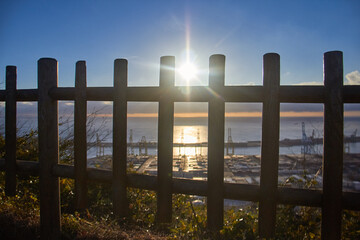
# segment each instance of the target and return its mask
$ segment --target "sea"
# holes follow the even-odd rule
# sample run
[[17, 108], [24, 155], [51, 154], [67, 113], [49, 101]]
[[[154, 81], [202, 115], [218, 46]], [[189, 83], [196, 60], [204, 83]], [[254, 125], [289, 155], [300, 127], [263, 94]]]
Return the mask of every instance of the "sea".
[[[240, 142], [261, 141], [262, 131], [262, 118], [258, 117], [244, 117], [242, 118], [230, 117], [225, 119], [225, 124], [224, 128], [225, 134], [224, 142], [228, 141], [230, 136], [233, 142]], [[302, 139], [303, 133], [302, 127], [304, 122], [305, 134], [309, 137], [322, 138], [324, 133], [323, 126], [323, 118], [319, 117], [282, 117], [280, 120], [280, 135], [279, 140], [290, 139]], [[208, 141], [208, 118], [175, 118], [174, 124], [173, 141], [176, 143], [195, 143]], [[157, 118], [146, 119], [140, 118], [133, 118], [128, 121], [128, 129], [132, 129], [132, 134], [133, 142], [139, 142], [144, 135], [147, 141], [153, 142], [157, 142]], [[344, 136], [350, 136], [360, 128], [360, 117], [346, 117], [344, 120]], [[261, 151], [260, 147], [235, 147], [234, 154], [239, 155], [259, 155]], [[289, 147], [279, 147], [280, 154], [298, 154], [302, 153], [302, 146], [293, 146]], [[351, 153], [360, 153], [360, 142], [354, 143], [346, 143], [346, 152]], [[196, 154], [198, 150], [194, 148], [178, 148], [174, 147], [173, 152], [182, 154], [191, 155]], [[313, 153], [321, 155], [323, 150], [322, 144], [313, 145]], [[156, 155], [156, 149], [149, 149], [149, 154]], [[201, 154], [207, 155], [207, 148], [203, 148]], [[137, 149], [134, 149], [136, 155], [136, 153]]]
[[[228, 142], [230, 137], [233, 142], [240, 142], [261, 141], [262, 129], [262, 117], [226, 117], [224, 129], [225, 133], [224, 142]], [[280, 117], [280, 135], [279, 140], [290, 139], [302, 139], [304, 125], [305, 134], [309, 137], [322, 138], [324, 131], [323, 127], [324, 121], [322, 117]], [[173, 137], [174, 143], [195, 143], [208, 141], [208, 118], [203, 117], [197, 118], [175, 118], [174, 122]], [[128, 142], [130, 142], [130, 136], [135, 144], [143, 139], [147, 142], [157, 142], [158, 132], [158, 118], [154, 117], [129, 117], [127, 123], [128, 132], [127, 137]], [[100, 117], [93, 117], [88, 123], [87, 129], [88, 133], [88, 142], [95, 142], [97, 137], [104, 142], [112, 142], [112, 133], [113, 123], [111, 117], [102, 116]], [[61, 123], [59, 127], [59, 133], [60, 137], [67, 137], [73, 135], [73, 116], [60, 116], [59, 122]], [[33, 116], [23, 116], [18, 118], [17, 125], [20, 134], [31, 129], [37, 129], [37, 118]], [[360, 129], [360, 117], [344, 117], [344, 136], [350, 136]], [[200, 150], [193, 147], [186, 148], [182, 147], [181, 149], [174, 147], [173, 151], [174, 155], [179, 154], [193, 155], [198, 154], [207, 155], [207, 148], [203, 146]], [[253, 147], [235, 147], [234, 154], [239, 155], [260, 155], [261, 150], [259, 146]], [[302, 153], [302, 146], [293, 146], [289, 147], [279, 147], [280, 154], [298, 154]], [[352, 143], [344, 143], [346, 153], [360, 153], [360, 142], [354, 142]], [[312, 152], [318, 154], [322, 154], [323, 148], [322, 144], [313, 145]], [[94, 147], [88, 150], [88, 159], [97, 155], [97, 149]], [[148, 148], [148, 155], [157, 155], [157, 148]], [[112, 155], [112, 148], [104, 148], [104, 155]], [[4, 124], [0, 124], [0, 134], [4, 134]], [[133, 148], [134, 154], [139, 154], [139, 148]]]

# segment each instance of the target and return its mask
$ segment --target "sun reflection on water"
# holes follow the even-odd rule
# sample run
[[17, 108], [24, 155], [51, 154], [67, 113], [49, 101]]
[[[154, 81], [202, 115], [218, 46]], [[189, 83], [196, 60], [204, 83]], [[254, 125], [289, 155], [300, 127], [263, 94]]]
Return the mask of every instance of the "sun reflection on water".
[[[185, 144], [198, 143], [207, 142], [207, 127], [205, 126], [175, 126], [174, 129], [174, 144]], [[174, 147], [174, 155], [183, 155], [190, 156], [203, 155], [207, 155], [207, 147], [202, 147], [198, 145], [194, 146], [186, 146]]]

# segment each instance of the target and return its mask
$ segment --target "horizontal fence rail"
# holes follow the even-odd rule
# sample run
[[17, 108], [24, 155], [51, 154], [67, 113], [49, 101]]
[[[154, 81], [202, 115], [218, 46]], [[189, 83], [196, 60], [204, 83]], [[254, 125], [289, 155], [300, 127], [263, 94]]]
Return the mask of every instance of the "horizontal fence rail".
[[[278, 197], [277, 202], [280, 204], [286, 204], [315, 207], [321, 207], [322, 195], [322, 190], [303, 189], [299, 189], [279, 186], [276, 193]], [[255, 185], [228, 183], [224, 183], [224, 198], [227, 199], [249, 201], [258, 202], [260, 197], [259, 186]], [[207, 181], [176, 178], [172, 179], [173, 189], [173, 193], [192, 195], [207, 196]], [[141, 189], [157, 191], [157, 177], [155, 176], [135, 174], [127, 174], [126, 179], [127, 187], [141, 188]], [[93, 181], [105, 183], [112, 183], [112, 176], [113, 174], [111, 170], [88, 168], [87, 171], [87, 179]], [[342, 203], [343, 209], [350, 210], [360, 211], [360, 194], [353, 192], [342, 192]], [[35, 176], [39, 176], [39, 163], [20, 160], [17, 160], [17, 171], [21, 173]], [[53, 165], [52, 173], [55, 176], [65, 178], [75, 179], [75, 173], [74, 166], [62, 164]], [[5, 160], [0, 158], [0, 171], [5, 171]]]
[[[325, 99], [325, 86], [289, 86], [281, 85], [279, 88], [279, 101], [282, 103], [324, 103]], [[244, 102], [248, 103], [255, 102], [264, 102], [263, 86], [225, 86], [218, 92], [223, 97], [225, 102]], [[190, 87], [176, 86], [168, 91], [172, 91], [171, 98], [176, 102], [207, 102], [211, 98], [211, 94], [204, 86], [192, 86]], [[159, 87], [127, 87], [127, 91], [126, 101], [159, 101], [161, 91]], [[86, 87], [86, 101], [112, 101], [115, 92], [113, 87]], [[58, 87], [49, 90], [49, 94], [53, 99], [75, 101], [75, 88], [71, 87]], [[346, 85], [342, 87], [343, 103], [360, 103], [360, 86], [356, 85], [350, 86]], [[38, 89], [18, 89], [16, 92], [16, 101], [38, 101]], [[0, 101], [5, 101], [6, 97], [6, 90], [0, 90]]]
[[[324, 53], [324, 86], [280, 86], [280, 56], [274, 53], [264, 54], [264, 86], [225, 86], [225, 55], [214, 55], [210, 57], [209, 86], [197, 86], [183, 87], [175, 86], [175, 57], [161, 57], [160, 68], [160, 83], [158, 87], [127, 87], [127, 59], [116, 59], [114, 63], [114, 87], [86, 87], [86, 64], [84, 60], [76, 63], [75, 87], [58, 87], [58, 62], [54, 59], [40, 59], [38, 63], [38, 89], [16, 89], [16, 67], [10, 65], [6, 69], [6, 90], [0, 90], [0, 101], [5, 101], [5, 132], [6, 152], [5, 159], [0, 159], [0, 170], [6, 172], [6, 195], [16, 195], [16, 174], [22, 173], [40, 177], [40, 205], [41, 237], [45, 239], [60, 239], [60, 216], [59, 177], [75, 179], [76, 208], [80, 210], [87, 208], [87, 181], [107, 182], [112, 184], [114, 213], [118, 216], [126, 218], [129, 214], [129, 203], [126, 195], [128, 187], [157, 191], [157, 222], [162, 223], [170, 222], [172, 218], [172, 194], [177, 193], [207, 197], [207, 213], [208, 229], [217, 232], [223, 227], [224, 199], [229, 199], [259, 202], [259, 236], [264, 237], [273, 237], [275, 233], [276, 210], [277, 204], [289, 204], [322, 208], [322, 239], [341, 239], [341, 213], [343, 209], [360, 211], [360, 193], [342, 192], [343, 137], [343, 103], [360, 103], [360, 86], [343, 86], [343, 73], [342, 52], [336, 51]], [[299, 189], [278, 186], [279, 134], [280, 103], [324, 103], [324, 133], [323, 190]], [[263, 116], [261, 151], [261, 170], [260, 185], [224, 183], [224, 126], [225, 112], [225, 102], [257, 102], [263, 104]], [[209, 102], [208, 177], [207, 181], [173, 178], [172, 172], [174, 109], [174, 102]], [[127, 145], [127, 105], [128, 101], [150, 101], [159, 102], [158, 153], [158, 175], [154, 176], [126, 173]], [[86, 149], [86, 109], [87, 101], [113, 101], [113, 163], [112, 170], [106, 170], [87, 168]], [[39, 162], [16, 160], [16, 101], [38, 101], [39, 151]], [[58, 100], [71, 100], [75, 101], [74, 146], [74, 166], [59, 164]]]

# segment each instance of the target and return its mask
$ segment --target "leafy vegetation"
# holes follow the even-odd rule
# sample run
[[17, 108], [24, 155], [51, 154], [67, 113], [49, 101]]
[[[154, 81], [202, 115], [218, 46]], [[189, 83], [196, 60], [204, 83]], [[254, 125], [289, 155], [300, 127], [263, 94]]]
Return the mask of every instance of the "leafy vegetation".
[[[258, 209], [257, 204], [250, 204], [242, 208], [230, 208], [225, 211], [225, 217], [224, 228], [217, 235], [206, 230], [206, 205], [194, 205], [192, 196], [177, 194], [173, 194], [173, 220], [171, 224], [159, 226], [155, 224], [156, 206], [156, 193], [152, 191], [128, 188], [128, 196], [130, 201], [131, 219], [117, 219], [112, 212], [111, 188], [110, 184], [89, 183], [89, 208], [83, 212], [75, 212], [74, 207], [74, 179], [60, 179], [61, 190], [62, 228], [63, 239], [258, 239]], [[39, 236], [39, 200], [38, 177], [18, 176], [17, 195], [13, 197], [7, 197], [4, 193], [4, 173], [0, 173], [0, 238], [35, 239]], [[279, 205], [277, 212], [276, 239], [320, 239], [321, 211], [317, 208], [293, 206], [285, 206]], [[38, 152], [36, 131], [30, 131], [17, 138], [17, 155], [20, 160], [37, 161]], [[343, 239], [360, 239], [360, 212], [344, 211], [343, 218]], [[70, 141], [61, 141], [60, 152], [61, 160], [65, 162], [71, 162], [72, 158], [71, 151], [65, 152], [74, 144]], [[306, 187], [316, 185], [313, 179], [306, 179], [299, 183]], [[4, 157], [4, 137], [0, 135], [0, 158]]]

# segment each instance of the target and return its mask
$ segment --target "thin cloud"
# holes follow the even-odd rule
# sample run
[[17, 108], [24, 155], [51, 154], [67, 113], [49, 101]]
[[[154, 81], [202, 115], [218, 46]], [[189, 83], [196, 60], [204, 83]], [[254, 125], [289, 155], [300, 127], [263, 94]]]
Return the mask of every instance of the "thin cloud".
[[244, 85], [248, 86], [255, 86], [257, 84], [254, 82], [249, 82]]
[[344, 114], [345, 117], [360, 117], [360, 111], [345, 111]]
[[284, 73], [283, 76], [286, 76], [284, 77], [289, 76], [292, 75], [290, 74], [292, 73], [288, 71]]
[[199, 112], [195, 113], [175, 113], [174, 116], [176, 118], [199, 118], [206, 117], [204, 118], [208, 117], [208, 113], [206, 112]]
[[309, 111], [299, 112], [290, 111], [288, 112], [280, 112], [280, 117], [323, 117], [324, 113], [322, 112], [313, 112]]
[[33, 106], [35, 104], [32, 102], [18, 102], [23, 105]]
[[127, 117], [132, 118], [130, 117], [136, 118], [137, 116], [137, 118], [141, 117], [150, 118], [157, 118], [158, 116], [158, 114], [156, 113], [127, 113]]
[[319, 82], [313, 81], [311, 82], [304, 82], [293, 84], [295, 85], [299, 85], [303, 86], [310, 85], [314, 86], [323, 85], [323, 82]]
[[225, 117], [260, 117], [262, 116], [262, 112], [226, 112], [225, 115]]
[[351, 72], [347, 74], [346, 73], [346, 77], [345, 75], [347, 82], [346, 80], [345, 85], [360, 85], [360, 73], [357, 69], [356, 71]]

